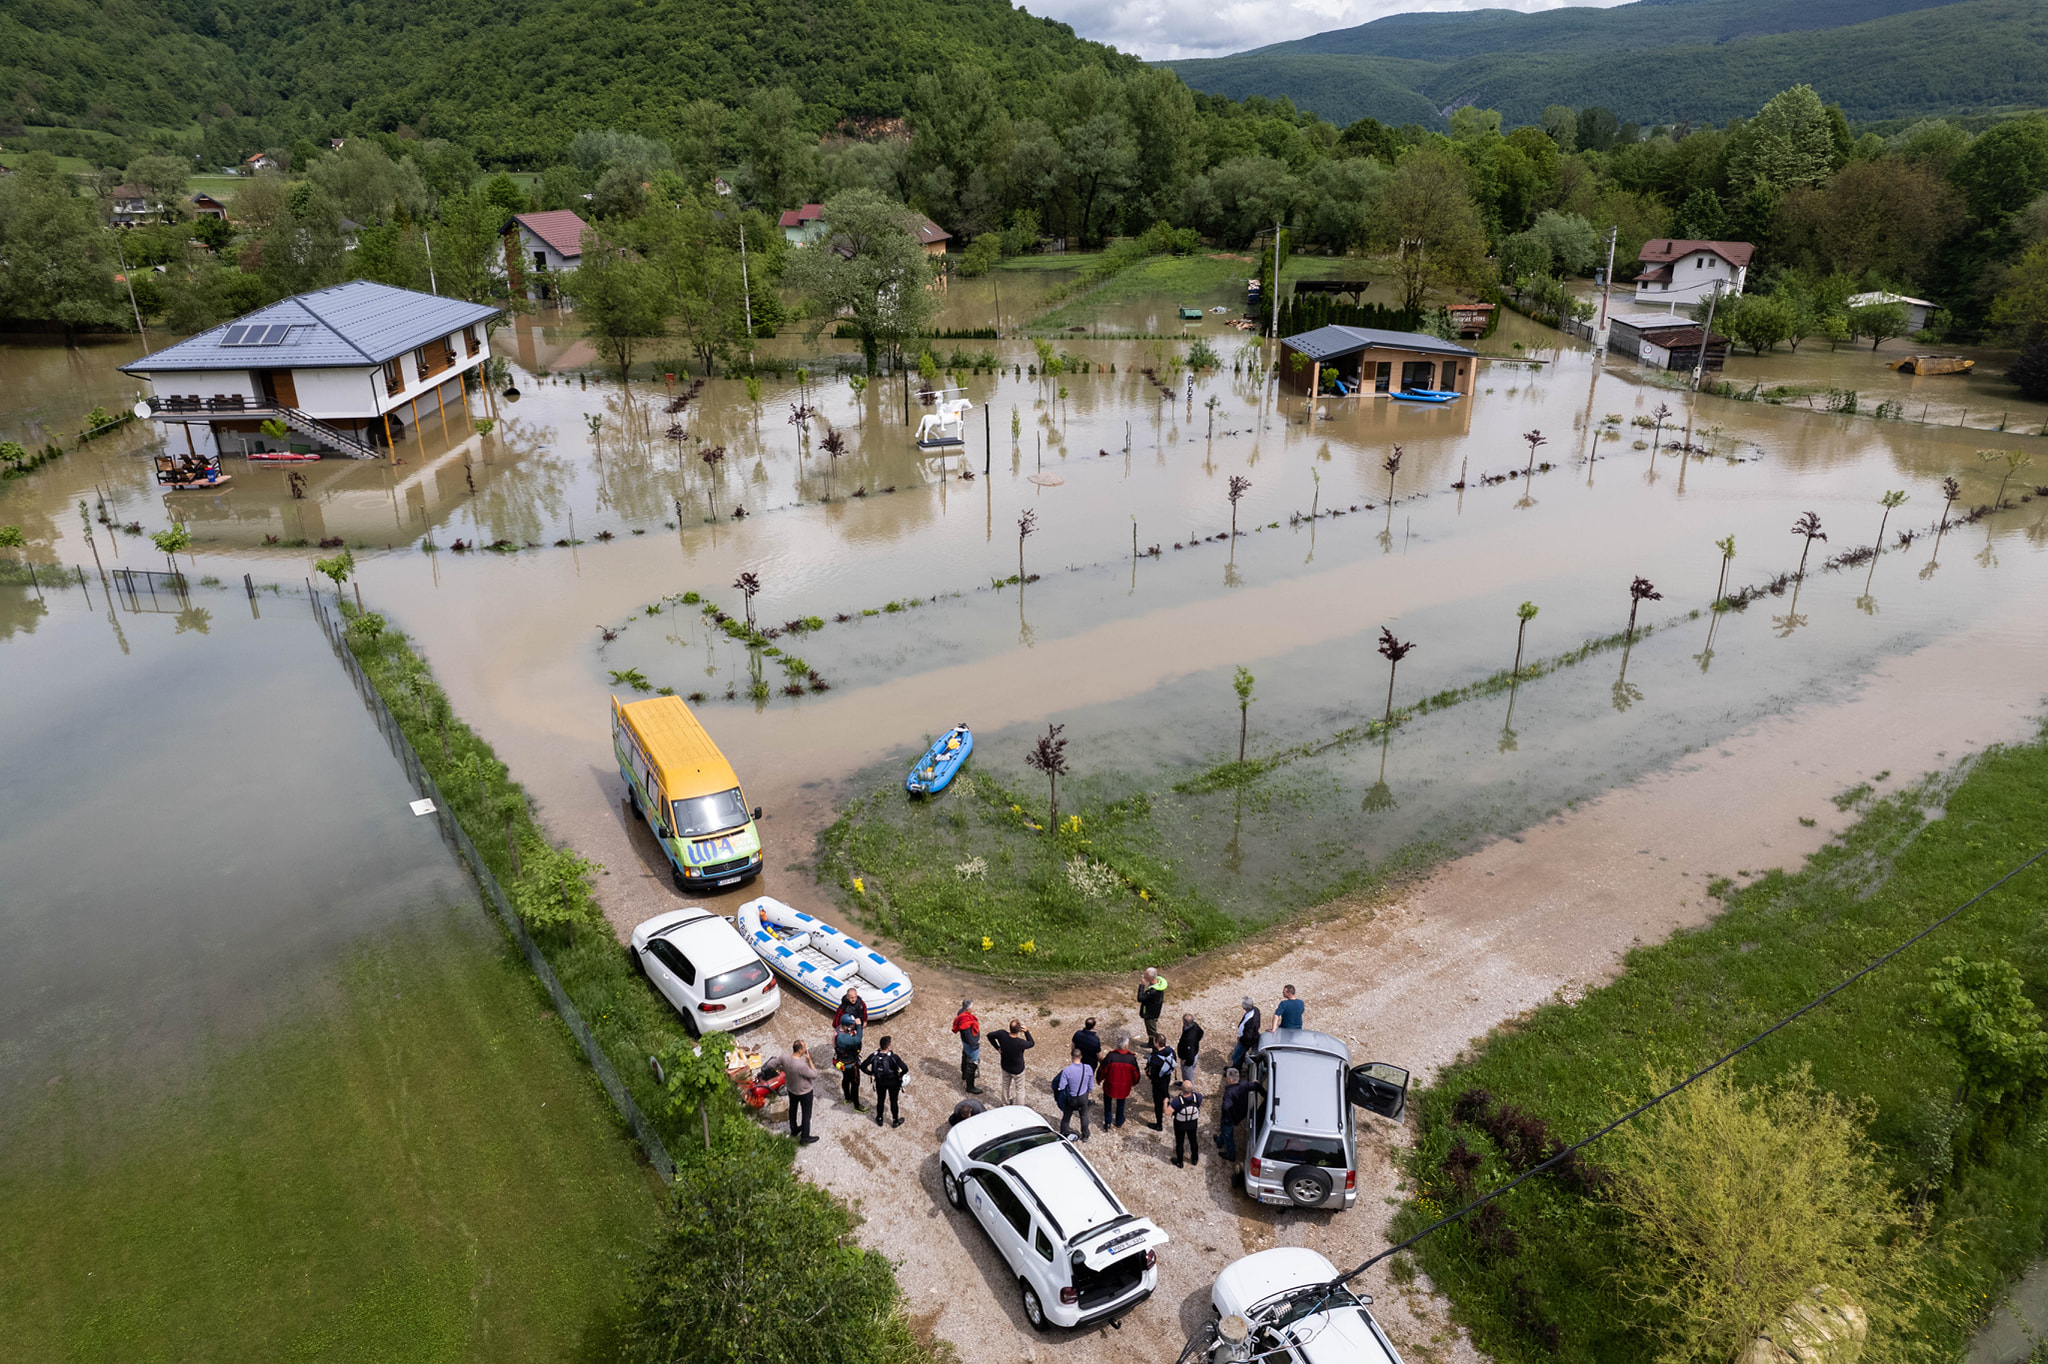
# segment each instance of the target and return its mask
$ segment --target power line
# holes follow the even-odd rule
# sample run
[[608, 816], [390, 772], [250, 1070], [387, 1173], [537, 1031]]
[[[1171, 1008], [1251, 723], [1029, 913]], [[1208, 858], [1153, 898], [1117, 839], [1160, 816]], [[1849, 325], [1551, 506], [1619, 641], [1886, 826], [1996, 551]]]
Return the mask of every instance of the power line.
[[2004, 875], [1916, 933], [1777, 1022], [1581, 1140], [1561, 1150], [1503, 1186], [1477, 1198], [1325, 1285], [1326, 1292], [1332, 1293], [1374, 1265], [1418, 1243], [1427, 1236], [1495, 1200], [1703, 1078], [1824, 1003], [1865, 976], [1877, 970], [2048, 855], [2048, 846], [2044, 846]]

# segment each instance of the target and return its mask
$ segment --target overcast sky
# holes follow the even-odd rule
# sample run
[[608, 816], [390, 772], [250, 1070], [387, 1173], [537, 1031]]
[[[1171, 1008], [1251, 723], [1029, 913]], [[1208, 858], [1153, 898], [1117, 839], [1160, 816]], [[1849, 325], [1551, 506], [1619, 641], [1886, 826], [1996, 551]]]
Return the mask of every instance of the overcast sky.
[[[1354, 27], [1395, 13], [1503, 8], [1531, 12], [1561, 7], [1561, 0], [1194, 0], [1026, 0], [1023, 9], [1070, 24], [1081, 37], [1102, 42], [1147, 59], [1222, 56], [1333, 29]], [[1624, 0], [1577, 0], [1582, 4], [1604, 8]]]

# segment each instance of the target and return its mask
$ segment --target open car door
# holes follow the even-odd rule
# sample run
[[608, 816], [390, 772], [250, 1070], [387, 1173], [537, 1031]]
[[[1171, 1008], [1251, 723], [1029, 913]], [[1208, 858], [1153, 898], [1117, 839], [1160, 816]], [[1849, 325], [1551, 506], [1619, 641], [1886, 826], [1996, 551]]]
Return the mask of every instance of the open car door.
[[1371, 1062], [1351, 1068], [1348, 1073], [1346, 1091], [1350, 1102], [1396, 1122], [1404, 1119], [1406, 1095], [1410, 1078], [1408, 1070], [1386, 1063]]

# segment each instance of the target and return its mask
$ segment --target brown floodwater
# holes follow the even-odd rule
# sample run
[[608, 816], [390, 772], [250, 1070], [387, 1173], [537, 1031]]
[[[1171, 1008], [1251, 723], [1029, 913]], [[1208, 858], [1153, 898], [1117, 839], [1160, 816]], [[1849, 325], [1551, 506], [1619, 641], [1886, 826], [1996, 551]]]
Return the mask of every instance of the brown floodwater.
[[[965, 719], [981, 737], [976, 760], [1024, 791], [1027, 732], [1052, 720], [1075, 741], [1076, 794], [1090, 801], [1144, 788], [1166, 802], [1174, 861], [1221, 904], [1249, 920], [1285, 911], [1394, 856], [1459, 848], [1652, 769], [1791, 704], [1844, 693], [1879, 659], [1988, 622], [1996, 637], [2039, 642], [2038, 615], [2017, 608], [2042, 586], [2048, 503], [2016, 476], [2006, 512], [1898, 547], [1897, 531], [1928, 532], [1941, 513], [1940, 478], [1961, 478], [1965, 507], [1990, 501], [1999, 473], [1976, 459], [1987, 432], [1690, 396], [1511, 314], [1489, 340], [1474, 395], [1448, 406], [1278, 396], [1241, 368], [1189, 378], [1167, 366], [1172, 343], [1070, 339], [1064, 349], [1098, 368], [1053, 379], [1017, 374], [1035, 356], [1021, 342], [959, 344], [999, 350], [1005, 373], [959, 376], [975, 403], [962, 452], [930, 455], [912, 443], [901, 376], [881, 376], [860, 396], [813, 355], [814, 378], [767, 381], [757, 404], [736, 380], [710, 379], [681, 415], [667, 414], [668, 384], [606, 380], [572, 316], [541, 314], [498, 334], [522, 392], [487, 438], [422, 422], [391, 464], [323, 461], [294, 499], [281, 472], [242, 469], [219, 494], [158, 494], [147, 470], [148, 432], [124, 431], [0, 490], [0, 518], [28, 528], [36, 559], [93, 567], [74, 504], [106, 494], [113, 520], [190, 526], [201, 571], [301, 582], [318, 550], [265, 543], [340, 537], [357, 548], [363, 600], [417, 636], [458, 702], [541, 800], [549, 825], [609, 865], [613, 920], [629, 924], [669, 898], [652, 845], [626, 825], [604, 729], [615, 671], [690, 695], [770, 816], [769, 894], [819, 902], [806, 867], [817, 832], [847, 793], [890, 783], [931, 734]], [[1327, 741], [1380, 714], [1388, 673], [1374, 646], [1382, 625], [1417, 645], [1396, 678], [1396, 704], [1481, 680], [1512, 661], [1517, 603], [1537, 603], [1528, 656], [1546, 659], [1622, 629], [1638, 574], [1664, 593], [1642, 610], [1651, 635], [1503, 695], [1416, 717], [1383, 745], [1348, 740], [1284, 767], [1253, 795], [1172, 796], [1170, 786], [1236, 753], [1232, 668], [1253, 669], [1252, 752]], [[38, 418], [126, 395], [110, 367], [133, 349], [19, 345], [0, 350], [0, 391], [37, 393]], [[739, 646], [673, 598], [694, 590], [738, 615], [737, 573], [757, 573], [763, 624], [820, 616], [823, 630], [777, 641], [832, 689], [788, 698], [781, 663]], [[1810, 509], [1824, 522], [1804, 584], [1725, 616], [1692, 615], [1715, 595], [1722, 536], [1737, 537], [1730, 585], [1765, 583], [1798, 567], [1793, 517]], [[1874, 540], [1887, 489], [1907, 490], [1879, 559], [1829, 572], [1826, 559]], [[1807, 346], [1798, 358], [1863, 384], [1883, 359]], [[144, 539], [96, 528], [108, 566], [160, 561]], [[1693, 459], [1647, 448], [1658, 406], [1671, 410], [1661, 442], [1691, 439]], [[1031, 512], [1024, 588], [999, 583], [1019, 571], [1019, 516]], [[1523, 480], [1531, 430], [1552, 470]], [[818, 411], [805, 436], [788, 419], [799, 401]], [[1231, 541], [1230, 479], [1246, 478]], [[31, 420], [10, 396], [0, 431]], [[1391, 505], [1384, 460], [1402, 448]]]

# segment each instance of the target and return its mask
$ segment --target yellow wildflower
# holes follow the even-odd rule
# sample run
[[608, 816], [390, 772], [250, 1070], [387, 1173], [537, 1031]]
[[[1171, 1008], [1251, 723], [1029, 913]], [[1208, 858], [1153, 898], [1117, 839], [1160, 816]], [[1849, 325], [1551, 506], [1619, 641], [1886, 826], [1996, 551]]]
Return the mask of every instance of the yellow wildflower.
[[1019, 952], [1026, 954], [1032, 954], [1036, 951], [1035, 940], [1027, 940], [1019, 944]]
[[992, 950], [993, 944], [993, 939], [985, 935], [982, 939], [982, 950], [985, 952]]
[[865, 894], [864, 880], [860, 877], [856, 876], [852, 882], [852, 888], [858, 894]]
[[1139, 892], [1141, 899], [1148, 900], [1149, 902], [1149, 893], [1145, 890], [1141, 888]]

